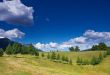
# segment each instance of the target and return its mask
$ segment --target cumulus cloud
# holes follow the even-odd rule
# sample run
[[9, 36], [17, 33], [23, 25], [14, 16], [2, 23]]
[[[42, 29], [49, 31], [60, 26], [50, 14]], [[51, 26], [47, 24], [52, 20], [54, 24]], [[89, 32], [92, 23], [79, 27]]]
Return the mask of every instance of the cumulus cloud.
[[28, 25], [32, 23], [33, 23], [33, 13], [34, 11], [32, 7], [28, 7], [26, 6], [22, 3], [21, 2], [20, 0], [3, 0], [3, 2], [0, 2], [0, 21], [4, 21], [9, 23], [16, 24]]
[[[58, 50], [56, 49], [61, 50], [68, 50], [68, 48], [74, 46], [72, 47], [77, 46], [79, 46], [81, 50], [88, 49], [92, 47], [92, 45], [97, 44], [101, 42], [105, 42], [109, 47], [110, 45], [110, 41], [109, 43], [110, 39], [110, 32], [97, 32], [93, 30], [88, 30], [83, 34], [81, 34], [83, 35], [75, 38], [73, 38], [69, 40], [59, 44], [57, 43], [52, 43], [54, 44], [50, 43], [48, 44], [44, 44], [36, 45], [39, 44], [39, 43], [36, 44], [35, 47], [41, 49], [45, 51], [50, 50]], [[51, 44], [52, 44], [54, 48], [51, 47]]]
[[5, 31], [4, 29], [0, 29], [0, 38], [7, 38], [12, 39], [17, 38], [21, 38], [26, 34], [22, 32], [16, 28], [11, 30]]

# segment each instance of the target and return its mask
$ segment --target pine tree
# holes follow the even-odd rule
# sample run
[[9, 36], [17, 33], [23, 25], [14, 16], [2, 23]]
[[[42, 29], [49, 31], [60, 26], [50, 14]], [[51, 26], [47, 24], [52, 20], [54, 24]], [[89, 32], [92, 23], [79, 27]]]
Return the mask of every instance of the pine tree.
[[103, 59], [102, 53], [100, 53], [99, 56], [99, 60], [102, 61]]
[[44, 53], [42, 53], [41, 56], [44, 57], [45, 57]]
[[74, 47], [70, 47], [69, 50], [69, 51], [73, 52], [71, 51], [75, 51]]
[[54, 60], [56, 59], [56, 53], [54, 52], [52, 52], [51, 59]]
[[106, 44], [102, 42], [101, 44], [100, 42], [98, 46], [100, 50], [107, 50], [108, 48]]
[[103, 55], [104, 59], [107, 55], [107, 52], [104, 52]]
[[100, 63], [100, 62], [99, 58], [97, 58], [94, 56], [93, 56], [91, 61], [91, 65], [96, 65]]
[[50, 54], [48, 52], [47, 58], [50, 59]]
[[65, 61], [68, 62], [69, 62], [69, 58], [67, 57], [65, 57]]
[[34, 55], [37, 56], [39, 56], [39, 52], [36, 50]]
[[65, 56], [62, 56], [62, 61], [65, 61]]
[[77, 46], [76, 45], [75, 50], [76, 52], [80, 51], [79, 47]]
[[110, 55], [110, 50], [107, 50], [106, 54], [107, 52], [107, 55]]
[[22, 45], [20, 53], [23, 54], [29, 54], [29, 51], [27, 46]]
[[8, 55], [14, 54], [13, 53], [12, 48], [13, 47], [9, 44], [6, 49], [5, 53]]
[[20, 53], [21, 49], [21, 47], [18, 43], [14, 43], [12, 46], [12, 54], [16, 54], [15, 55], [19, 53]]
[[58, 54], [56, 59], [59, 60], [60, 60], [60, 54]]
[[0, 57], [2, 57], [4, 53], [2, 47], [0, 50]]

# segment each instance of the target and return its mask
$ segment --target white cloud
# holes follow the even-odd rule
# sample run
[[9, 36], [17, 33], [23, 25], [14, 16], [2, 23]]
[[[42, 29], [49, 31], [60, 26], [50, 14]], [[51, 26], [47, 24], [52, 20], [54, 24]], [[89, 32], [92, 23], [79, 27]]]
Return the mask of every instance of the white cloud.
[[2, 2], [0, 2], [0, 21], [5, 21], [9, 23], [16, 24], [21, 24], [25, 25], [23, 24], [27, 25], [32, 23], [33, 21], [33, 13], [34, 11], [32, 7], [29, 7], [25, 6], [23, 3], [22, 4], [20, 0], [5, 0]]
[[6, 31], [4, 29], [0, 29], [0, 38], [6, 38], [4, 37], [11, 39], [17, 38], [21, 38], [26, 34], [24, 33], [19, 30], [15, 28], [15, 29], [10, 30]]
[[[87, 49], [92, 47], [92, 45], [97, 44], [101, 42], [105, 42], [106, 44], [110, 46], [110, 41], [109, 43], [110, 39], [110, 32], [97, 32], [93, 30], [87, 30], [82, 36], [74, 38], [59, 44], [57, 43], [42, 44], [40, 45], [43, 45], [39, 47], [37, 44], [38, 44], [38, 42], [35, 46], [35, 47], [41, 49], [45, 51], [52, 50], [58, 50], [56, 49], [61, 50], [68, 50], [69, 47], [74, 46], [72, 47], [77, 46], [79, 46], [81, 50]], [[53, 45], [53, 47], [50, 46]]]

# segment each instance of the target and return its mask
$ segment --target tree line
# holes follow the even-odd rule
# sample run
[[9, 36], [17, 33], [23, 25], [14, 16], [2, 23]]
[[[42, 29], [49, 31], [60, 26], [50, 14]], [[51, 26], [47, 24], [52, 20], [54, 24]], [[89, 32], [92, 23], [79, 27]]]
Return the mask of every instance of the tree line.
[[14, 43], [14, 44], [11, 45], [11, 44], [8, 45], [5, 50], [1, 49], [0, 50], [0, 56], [3, 56], [4, 53], [8, 54], [6, 55], [10, 55], [23, 54], [29, 54], [37, 56], [39, 56], [39, 54], [38, 50], [33, 47], [33, 45], [29, 45], [29, 46], [22, 45], [18, 43]]
[[[72, 60], [66, 56], [63, 55], [62, 57], [59, 53], [54, 52], [50, 52], [52, 53], [49, 53], [46, 55], [47, 59], [52, 60], [50, 61], [58, 62], [66, 64], [71, 64], [72, 66]], [[40, 55], [43, 57], [45, 57], [45, 54], [43, 53]]]
[[79, 52], [80, 50], [81, 49], [77, 46], [75, 47], [71, 47], [70, 46], [69, 51], [74, 52]]
[[110, 50], [108, 50], [102, 54], [101, 52], [98, 57], [94, 56], [92, 58], [90, 61], [86, 60], [81, 59], [83, 58], [77, 57], [77, 59], [76, 63], [79, 65], [95, 65], [100, 64], [103, 60], [105, 58], [109, 55], [110, 55]]
[[106, 44], [102, 42], [102, 43], [97, 44], [99, 45], [93, 45], [91, 49], [93, 51], [100, 51], [101, 50], [102, 51], [110, 49], [109, 48]]

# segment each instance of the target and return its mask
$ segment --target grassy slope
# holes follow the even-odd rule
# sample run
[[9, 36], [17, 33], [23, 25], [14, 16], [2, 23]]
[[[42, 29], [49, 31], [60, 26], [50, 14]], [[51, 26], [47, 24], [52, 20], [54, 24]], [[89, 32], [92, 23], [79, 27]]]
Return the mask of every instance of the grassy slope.
[[[57, 63], [50, 61], [44, 58], [42, 59], [43, 58], [38, 58], [33, 56], [27, 55], [21, 56], [23, 55], [19, 55], [16, 57], [12, 56], [8, 57], [9, 56], [0, 57], [0, 75], [110, 75], [110, 66], [109, 64], [110, 60], [110, 56], [108, 56], [108, 57], [104, 59], [102, 63], [96, 66], [87, 65], [85, 66], [80, 66], [75, 64], [77, 56], [79, 56], [85, 59], [91, 59], [92, 55], [96, 56], [101, 52], [82, 52], [78, 53], [66, 52], [60, 52], [61, 55], [65, 55], [69, 57], [73, 60], [73, 64], [72, 66], [67, 64]], [[47, 54], [46, 52], [45, 54]]]

